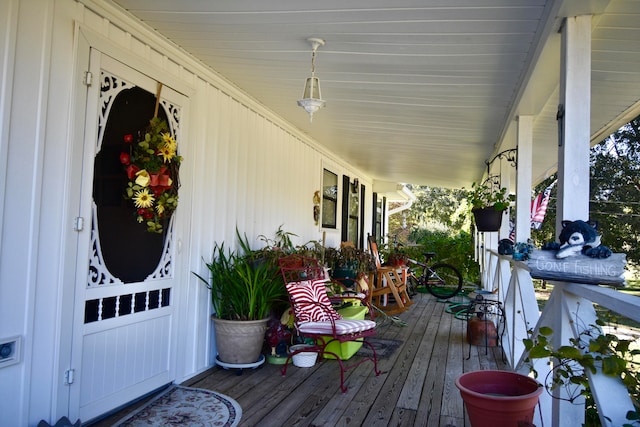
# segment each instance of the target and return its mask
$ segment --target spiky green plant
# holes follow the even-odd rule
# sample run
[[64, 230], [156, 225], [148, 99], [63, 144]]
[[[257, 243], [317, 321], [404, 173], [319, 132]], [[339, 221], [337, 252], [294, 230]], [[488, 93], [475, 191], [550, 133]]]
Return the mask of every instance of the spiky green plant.
[[279, 277], [277, 265], [264, 260], [256, 259], [250, 250], [246, 234], [243, 238], [236, 229], [242, 252], [226, 250], [224, 244], [215, 244], [211, 261], [205, 263], [210, 276], [206, 278], [194, 272], [193, 274], [201, 280], [210, 291], [212, 306], [217, 317], [222, 319], [233, 320], [258, 320], [266, 318], [275, 304], [284, 300], [285, 296], [285, 290], [282, 281]]

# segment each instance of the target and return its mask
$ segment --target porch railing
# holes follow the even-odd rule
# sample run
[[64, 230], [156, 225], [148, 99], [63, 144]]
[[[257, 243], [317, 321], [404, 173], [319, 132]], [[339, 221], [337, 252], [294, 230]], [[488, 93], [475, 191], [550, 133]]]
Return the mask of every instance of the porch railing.
[[[532, 278], [525, 262], [515, 261], [509, 256], [502, 256], [493, 250], [479, 250], [483, 287], [487, 290], [496, 292], [504, 307], [505, 317], [505, 331], [502, 341], [505, 356], [513, 370], [528, 374], [530, 369], [524, 362], [525, 357], [523, 339], [528, 337], [531, 330], [536, 335], [541, 326], [547, 326], [553, 329], [552, 341], [554, 348], [564, 345], [570, 345], [570, 338], [579, 338], [584, 330], [596, 324], [596, 314], [593, 303], [640, 323], [640, 298], [609, 288], [593, 285], [553, 281], [553, 290], [542, 312], [538, 308]], [[634, 408], [626, 388], [619, 379], [606, 376], [599, 371], [595, 374], [588, 373], [590, 386], [603, 426], [620, 426], [628, 422], [625, 415]], [[551, 426], [582, 425], [584, 418], [584, 401], [571, 403], [560, 398], [566, 397], [566, 390], [559, 388], [554, 391], [554, 399], [546, 392], [541, 395], [539, 408], [536, 412], [534, 423], [539, 426]], [[543, 382], [550, 369], [547, 360], [537, 359], [534, 364], [539, 381]]]

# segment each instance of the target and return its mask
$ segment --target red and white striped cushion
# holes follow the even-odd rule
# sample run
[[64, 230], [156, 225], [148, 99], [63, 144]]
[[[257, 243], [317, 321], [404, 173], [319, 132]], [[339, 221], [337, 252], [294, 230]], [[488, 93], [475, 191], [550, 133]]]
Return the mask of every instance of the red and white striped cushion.
[[[344, 319], [334, 321], [336, 335], [342, 335], [362, 332], [371, 329], [375, 328], [376, 324], [374, 321], [368, 320], [348, 320]], [[321, 334], [330, 336], [334, 334], [332, 322], [326, 321], [324, 322], [307, 322], [299, 324], [298, 328], [301, 334]]]
[[339, 320], [343, 318], [333, 308], [327, 294], [325, 284], [327, 280], [305, 280], [307, 281], [291, 282], [287, 283], [286, 288], [290, 295], [293, 302], [296, 319], [299, 323], [304, 322], [327, 322], [332, 319]]

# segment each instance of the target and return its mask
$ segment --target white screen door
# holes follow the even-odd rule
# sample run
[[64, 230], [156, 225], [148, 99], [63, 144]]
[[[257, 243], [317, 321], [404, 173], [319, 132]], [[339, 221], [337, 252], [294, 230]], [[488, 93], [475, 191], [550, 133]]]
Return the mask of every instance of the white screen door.
[[[86, 422], [174, 380], [175, 334], [175, 263], [173, 222], [180, 208], [164, 224], [163, 233], [151, 233], [137, 219], [136, 207], [123, 197], [128, 180], [120, 155], [143, 136], [145, 128], [154, 114], [157, 85], [156, 81], [95, 49], [91, 49], [89, 69], [92, 75], [92, 83], [88, 87], [85, 128], [80, 212], [91, 213], [85, 216], [83, 230], [79, 232], [72, 356], [73, 380], [70, 386], [70, 417]], [[184, 96], [165, 86], [161, 90], [158, 116], [165, 119], [180, 149], [180, 113], [185, 101]]]

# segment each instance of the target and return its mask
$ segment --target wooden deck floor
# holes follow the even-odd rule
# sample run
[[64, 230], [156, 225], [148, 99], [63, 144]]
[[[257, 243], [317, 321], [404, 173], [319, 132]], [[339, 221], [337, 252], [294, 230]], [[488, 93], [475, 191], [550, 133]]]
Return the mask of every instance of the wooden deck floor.
[[[182, 384], [187, 386], [209, 389], [225, 394], [237, 400], [243, 411], [240, 426], [434, 426], [468, 426], [461, 398], [454, 382], [461, 373], [479, 369], [509, 369], [502, 361], [498, 348], [471, 347], [465, 342], [466, 322], [458, 319], [445, 311], [447, 305], [428, 295], [419, 295], [410, 309], [398, 316], [408, 324], [404, 327], [393, 326], [388, 322], [378, 327], [378, 337], [401, 340], [402, 344], [392, 355], [378, 361], [382, 375], [375, 376], [370, 363], [363, 364], [347, 373], [345, 384], [350, 388], [344, 394], [339, 391], [339, 371], [334, 360], [327, 360], [310, 368], [289, 367], [286, 376], [280, 375], [280, 366], [267, 364], [257, 369], [243, 371], [240, 375], [235, 371], [215, 367]], [[96, 425], [102, 427], [122, 417], [121, 412]]]

